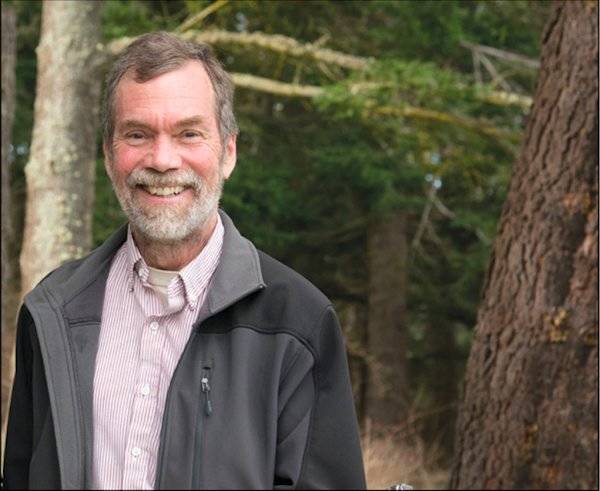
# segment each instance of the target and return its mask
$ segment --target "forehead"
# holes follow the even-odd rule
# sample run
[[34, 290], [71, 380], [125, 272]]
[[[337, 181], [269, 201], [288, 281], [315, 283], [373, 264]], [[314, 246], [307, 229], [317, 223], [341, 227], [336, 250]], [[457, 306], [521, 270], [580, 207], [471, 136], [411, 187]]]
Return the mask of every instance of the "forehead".
[[181, 117], [185, 117], [185, 113], [209, 115], [214, 112], [215, 102], [215, 96], [213, 87], [207, 72], [201, 62], [195, 61], [190, 61], [177, 69], [164, 73], [144, 82], [136, 82], [131, 72], [126, 73], [117, 86], [115, 93], [115, 115], [117, 119], [134, 116], [142, 117], [144, 113], [148, 112], [169, 114], [175, 112]]

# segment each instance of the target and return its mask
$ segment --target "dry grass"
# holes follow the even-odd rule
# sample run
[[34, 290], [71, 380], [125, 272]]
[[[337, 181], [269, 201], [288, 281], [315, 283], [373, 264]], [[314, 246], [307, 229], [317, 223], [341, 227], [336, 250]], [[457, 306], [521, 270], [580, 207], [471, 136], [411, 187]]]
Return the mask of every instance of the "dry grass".
[[383, 432], [379, 432], [376, 437], [374, 432], [367, 423], [367, 430], [362, 438], [363, 454], [368, 489], [386, 489], [393, 485], [401, 483], [409, 484], [416, 489], [447, 489], [449, 478], [449, 469], [443, 468], [435, 463], [439, 461], [440, 449], [434, 445], [426, 446], [422, 440], [414, 433], [407, 435], [403, 428], [390, 428]]

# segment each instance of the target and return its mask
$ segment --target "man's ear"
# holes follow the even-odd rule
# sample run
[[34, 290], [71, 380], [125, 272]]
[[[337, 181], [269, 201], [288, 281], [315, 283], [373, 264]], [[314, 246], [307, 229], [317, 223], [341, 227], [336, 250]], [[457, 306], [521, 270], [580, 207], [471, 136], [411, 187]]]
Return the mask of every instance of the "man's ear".
[[112, 181], [112, 175], [111, 171], [112, 167], [112, 154], [110, 150], [110, 148], [104, 140], [103, 145], [104, 163], [107, 174]]
[[232, 173], [235, 167], [237, 157], [237, 153], [236, 144], [237, 134], [231, 134], [227, 139], [225, 145], [225, 156], [222, 169], [224, 178], [228, 179]]

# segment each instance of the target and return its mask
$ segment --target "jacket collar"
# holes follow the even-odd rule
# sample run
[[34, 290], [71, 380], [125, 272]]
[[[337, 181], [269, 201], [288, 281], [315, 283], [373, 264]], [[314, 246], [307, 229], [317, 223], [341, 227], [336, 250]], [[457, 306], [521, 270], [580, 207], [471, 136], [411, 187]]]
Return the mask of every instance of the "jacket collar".
[[[68, 317], [73, 318], [85, 312], [86, 317], [101, 318], [104, 290], [112, 259], [127, 237], [127, 224], [125, 224], [88, 256], [66, 271], [60, 268], [43, 281], [44, 285], [64, 307]], [[207, 313], [212, 315], [226, 308], [251, 293], [265, 287], [257, 251], [253, 244], [241, 235], [225, 211], [219, 210], [224, 229], [223, 246], [219, 263], [214, 273], [206, 301]], [[93, 295], [89, 290], [90, 286], [95, 286]]]
[[266, 286], [262, 274], [257, 251], [253, 244], [241, 235], [226, 213], [221, 210], [219, 212], [223, 223], [224, 229], [223, 247], [220, 260], [214, 273], [211, 285], [208, 290], [206, 302], [208, 314], [212, 315], [224, 309], [253, 292], [262, 289]]

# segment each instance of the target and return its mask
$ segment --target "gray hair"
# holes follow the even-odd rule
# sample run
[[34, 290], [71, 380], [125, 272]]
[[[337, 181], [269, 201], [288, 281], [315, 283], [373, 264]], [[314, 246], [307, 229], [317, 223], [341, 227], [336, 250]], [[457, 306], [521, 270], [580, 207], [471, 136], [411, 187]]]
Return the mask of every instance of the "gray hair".
[[215, 95], [215, 115], [218, 123], [221, 141], [225, 141], [229, 136], [238, 132], [238, 128], [233, 110], [234, 85], [229, 75], [224, 69], [210, 46], [204, 43], [197, 43], [181, 40], [176, 36], [164, 31], [159, 31], [142, 35], [135, 40], [119, 55], [107, 77], [106, 90], [103, 102], [103, 131], [104, 141], [111, 147], [114, 131], [114, 112], [115, 94], [118, 84], [126, 73], [133, 71], [134, 80], [139, 83], [145, 82], [162, 74], [178, 69], [189, 61], [194, 60], [202, 63], [210, 79]]

